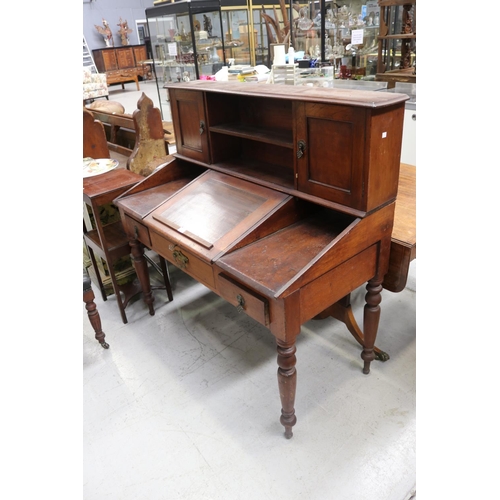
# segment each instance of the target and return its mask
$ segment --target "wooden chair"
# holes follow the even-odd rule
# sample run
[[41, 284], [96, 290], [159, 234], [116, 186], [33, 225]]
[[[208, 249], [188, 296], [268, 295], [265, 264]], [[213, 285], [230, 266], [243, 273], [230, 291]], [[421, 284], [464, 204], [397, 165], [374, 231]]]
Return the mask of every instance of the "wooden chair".
[[[105, 174], [84, 179], [83, 201], [92, 209], [95, 228], [90, 228], [83, 224], [84, 240], [87, 246], [88, 252], [103, 299], [107, 301], [107, 296], [101, 275], [97, 264], [96, 255], [106, 263], [123, 322], [127, 323], [125, 309], [130, 299], [142, 291], [138, 282], [123, 285], [119, 285], [114, 266], [119, 259], [130, 256], [130, 246], [120, 218], [107, 224], [103, 223], [100, 216], [100, 208], [111, 203], [118, 196], [134, 185], [142, 180], [142, 176], [124, 169], [116, 169]], [[103, 125], [99, 121], [95, 120], [91, 112], [83, 108], [83, 155], [95, 158], [110, 158], [109, 149]], [[172, 292], [166, 264], [160, 255], [161, 270], [155, 264], [155, 268], [162, 276], [169, 300], [173, 300]], [[150, 312], [155, 313], [152, 309], [152, 299], [148, 297], [147, 301], [150, 306]]]
[[137, 108], [133, 114], [133, 118], [136, 135], [136, 139], [135, 146], [129, 160], [128, 165], [129, 169], [144, 176], [148, 176], [158, 167], [167, 161], [166, 157], [169, 153], [167, 144], [164, 139], [165, 133], [160, 110], [153, 105], [153, 101], [143, 93], [142, 94], [137, 104]]
[[110, 158], [110, 153], [103, 125], [100, 121], [94, 119], [92, 113], [85, 108], [83, 108], [83, 157], [100, 158]]

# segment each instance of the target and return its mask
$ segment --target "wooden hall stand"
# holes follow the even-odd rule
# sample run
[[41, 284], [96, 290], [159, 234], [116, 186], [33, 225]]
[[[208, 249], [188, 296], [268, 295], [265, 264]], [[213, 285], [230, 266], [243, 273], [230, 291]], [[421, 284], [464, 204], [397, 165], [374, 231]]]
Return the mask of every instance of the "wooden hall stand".
[[[363, 284], [367, 283], [362, 354], [364, 373], [369, 373], [377, 334], [383, 278], [389, 268], [389, 257], [399, 173], [405, 94], [296, 87], [266, 86], [249, 84], [194, 81], [168, 85], [177, 149], [169, 164], [115, 199], [132, 245], [144, 244], [270, 330], [277, 342], [278, 384], [282, 407], [280, 420], [285, 429], [285, 437], [290, 438], [296, 421], [294, 404], [296, 388], [296, 339], [303, 323], [317, 316]], [[146, 267], [144, 259], [139, 255], [135, 261]], [[146, 292], [150, 283], [144, 281], [141, 285]]]
[[[106, 300], [106, 295], [97, 265], [95, 255], [106, 261], [123, 323], [127, 323], [125, 309], [130, 299], [142, 290], [135, 282], [122, 286], [118, 284], [113, 265], [117, 260], [130, 254], [130, 247], [121, 220], [103, 226], [99, 213], [99, 207], [111, 203], [113, 199], [144, 178], [139, 175], [124, 169], [116, 169], [107, 173], [83, 179], [83, 200], [90, 206], [93, 213], [96, 229], [88, 230], [84, 227], [84, 237], [104, 300]], [[144, 297], [150, 309], [150, 314], [155, 314], [152, 305], [152, 297]], [[121, 291], [126, 296], [122, 299]]]

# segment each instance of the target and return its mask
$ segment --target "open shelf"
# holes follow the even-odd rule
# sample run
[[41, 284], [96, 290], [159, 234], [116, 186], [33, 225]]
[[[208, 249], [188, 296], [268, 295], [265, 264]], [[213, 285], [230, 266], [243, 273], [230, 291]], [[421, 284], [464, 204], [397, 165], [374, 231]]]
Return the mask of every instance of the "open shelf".
[[105, 250], [116, 258], [130, 254], [130, 249], [127, 236], [124, 230], [121, 219], [119, 221], [103, 226], [104, 237], [107, 244], [107, 248], [103, 249], [99, 235], [97, 230], [89, 230], [84, 236], [87, 243], [89, 245], [103, 258], [105, 258]]
[[243, 138], [283, 147], [293, 149], [293, 135], [291, 130], [275, 129], [265, 128], [252, 126], [239, 123], [229, 123], [220, 125], [212, 126], [210, 128], [210, 133], [218, 133]]
[[211, 168], [228, 174], [254, 182], [257, 181], [264, 186], [288, 190], [294, 189], [294, 179], [293, 170], [285, 167], [273, 164], [260, 162], [260, 161], [244, 159], [232, 159], [230, 160], [216, 163], [211, 165]]

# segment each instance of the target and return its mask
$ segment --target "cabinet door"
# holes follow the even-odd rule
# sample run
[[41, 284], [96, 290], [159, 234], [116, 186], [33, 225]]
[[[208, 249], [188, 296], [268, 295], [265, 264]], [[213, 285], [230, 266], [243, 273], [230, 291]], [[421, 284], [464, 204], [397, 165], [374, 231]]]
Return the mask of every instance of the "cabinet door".
[[104, 49], [102, 50], [94, 51], [94, 58], [99, 72], [103, 72], [110, 71], [118, 69], [118, 66], [115, 51], [114, 49]]
[[176, 148], [178, 153], [193, 159], [207, 163], [210, 163], [210, 156], [209, 156], [207, 123], [204, 110], [204, 92], [180, 90], [169, 88], [172, 117], [176, 138]]
[[148, 59], [147, 56], [146, 48], [143, 44], [139, 46], [134, 46], [133, 49], [135, 60], [136, 65], [138, 65], [144, 61]]
[[116, 53], [118, 64], [119, 69], [135, 67], [134, 53], [131, 47], [124, 48], [120, 48], [116, 49]]
[[361, 108], [330, 104], [301, 102], [295, 104], [296, 128], [295, 133], [296, 167], [298, 186], [300, 191], [354, 208], [363, 210], [364, 204], [363, 182], [364, 172], [364, 138], [365, 110]]

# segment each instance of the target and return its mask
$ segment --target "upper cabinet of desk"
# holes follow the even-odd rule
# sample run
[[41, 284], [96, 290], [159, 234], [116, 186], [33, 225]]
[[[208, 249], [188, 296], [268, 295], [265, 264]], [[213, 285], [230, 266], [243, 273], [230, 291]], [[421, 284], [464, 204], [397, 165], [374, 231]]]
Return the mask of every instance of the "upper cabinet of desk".
[[167, 84], [177, 142], [177, 156], [197, 161], [208, 167], [356, 215], [361, 216], [395, 199], [397, 192], [404, 113], [404, 102], [408, 99], [407, 95], [338, 89], [326, 89], [245, 83], [192, 81], [188, 83]]

